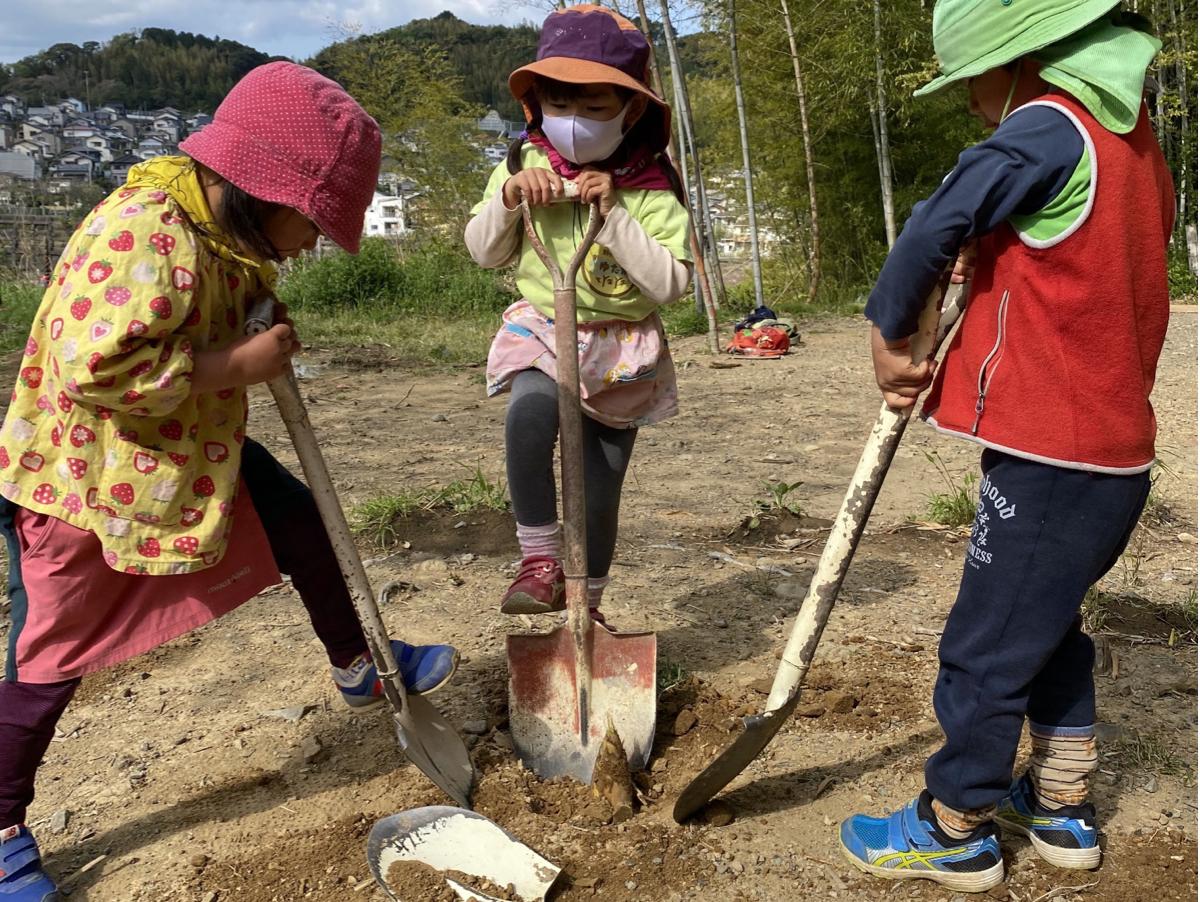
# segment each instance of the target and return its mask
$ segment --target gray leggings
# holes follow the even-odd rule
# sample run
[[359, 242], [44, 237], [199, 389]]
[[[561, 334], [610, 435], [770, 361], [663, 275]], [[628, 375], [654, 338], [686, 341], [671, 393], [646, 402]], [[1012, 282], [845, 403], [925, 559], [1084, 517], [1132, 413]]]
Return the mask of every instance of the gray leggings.
[[[506, 420], [507, 475], [515, 518], [523, 526], [539, 526], [555, 522], [558, 516], [553, 454], [558, 434], [558, 404], [556, 383], [541, 371], [531, 369], [520, 372], [513, 380]], [[615, 550], [621, 490], [637, 433], [636, 428], [620, 429], [604, 425], [584, 415], [583, 430], [588, 576], [594, 578], [607, 576]]]

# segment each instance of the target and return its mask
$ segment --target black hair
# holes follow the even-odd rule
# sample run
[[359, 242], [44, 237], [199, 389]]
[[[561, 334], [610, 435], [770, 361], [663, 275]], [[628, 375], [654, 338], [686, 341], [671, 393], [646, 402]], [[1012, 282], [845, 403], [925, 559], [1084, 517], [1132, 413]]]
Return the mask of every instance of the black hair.
[[[630, 129], [614, 156], [620, 161], [622, 153], [628, 154], [629, 150], [642, 144], [648, 144], [657, 138], [660, 121], [656, 115], [643, 115]], [[583, 94], [585, 85], [570, 83], [535, 75], [534, 80], [535, 89], [554, 100], [573, 100]], [[678, 172], [664, 152], [655, 152], [655, 159], [666, 175], [675, 196], [685, 207], [689, 203]], [[526, 138], [524, 133], [512, 142], [506, 155], [506, 168], [511, 176], [522, 170], [521, 155]], [[534, 118], [527, 124], [527, 132], [541, 129], [541, 113], [539, 105], [529, 104]], [[623, 86], [611, 85], [623, 102], [633, 96], [635, 92]]]
[[266, 233], [266, 223], [271, 216], [282, 209], [283, 205], [265, 201], [253, 196], [197, 161], [196, 165], [202, 184], [208, 180], [219, 181], [222, 185], [221, 200], [213, 213], [216, 223], [193, 223], [198, 230], [213, 236], [213, 230], [209, 227], [214, 225], [227, 234], [242, 249], [265, 261], [281, 262], [282, 257]]
[[245, 249], [261, 259], [279, 262], [282, 258], [266, 233], [265, 226], [268, 218], [281, 209], [281, 205], [264, 201], [249, 194], [230, 182], [224, 181], [219, 209], [213, 212], [220, 226]]

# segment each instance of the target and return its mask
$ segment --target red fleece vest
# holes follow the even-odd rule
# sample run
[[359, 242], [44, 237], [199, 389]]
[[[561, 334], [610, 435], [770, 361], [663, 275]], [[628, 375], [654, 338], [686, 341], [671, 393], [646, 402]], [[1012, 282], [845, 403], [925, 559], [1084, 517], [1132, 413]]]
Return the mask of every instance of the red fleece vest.
[[1155, 416], [1149, 400], [1168, 320], [1167, 245], [1174, 219], [1174, 190], [1144, 106], [1135, 129], [1125, 136], [1108, 132], [1074, 97], [1050, 93], [1032, 102], [1051, 104], [1072, 117], [1092, 155], [1091, 207], [1067, 234], [1040, 247], [1031, 246], [1008, 221], [980, 239], [971, 300], [924, 405], [922, 414], [934, 427], [1022, 457], [1071, 468], [1120, 473], [1146, 470], [1154, 460]]

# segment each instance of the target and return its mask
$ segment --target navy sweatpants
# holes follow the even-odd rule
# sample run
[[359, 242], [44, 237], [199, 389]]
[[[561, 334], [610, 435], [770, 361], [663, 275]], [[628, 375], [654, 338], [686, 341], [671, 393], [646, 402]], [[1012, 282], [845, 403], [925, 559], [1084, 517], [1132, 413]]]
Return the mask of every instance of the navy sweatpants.
[[[260, 445], [247, 438], [243, 451], [241, 473], [266, 534], [280, 572], [289, 575], [307, 610], [314, 629], [334, 666], [346, 666], [368, 647], [311, 492]], [[36, 771], [54, 734], [54, 728], [81, 681], [77, 678], [54, 684], [22, 683], [14, 665], [17, 637], [26, 617], [27, 601], [21, 580], [20, 551], [12, 525], [12, 506], [0, 498], [0, 529], [7, 541], [12, 622], [5, 679], [0, 680], [0, 829], [22, 822], [33, 796]]]
[[980, 495], [957, 599], [948, 618], [939, 651], [941, 665], [934, 692], [934, 708], [947, 740], [927, 762], [925, 772], [927, 788], [941, 803], [959, 810], [986, 809], [1005, 796], [1013, 777], [1013, 767], [1024, 719], [1046, 727], [1089, 727], [1094, 723], [1093, 642], [1081, 629], [1080, 607], [1088, 589], [1118, 561], [1137, 522], [1149, 491], [1149, 474], [1117, 475], [1093, 473], [1029, 461], [989, 449], [983, 452]]

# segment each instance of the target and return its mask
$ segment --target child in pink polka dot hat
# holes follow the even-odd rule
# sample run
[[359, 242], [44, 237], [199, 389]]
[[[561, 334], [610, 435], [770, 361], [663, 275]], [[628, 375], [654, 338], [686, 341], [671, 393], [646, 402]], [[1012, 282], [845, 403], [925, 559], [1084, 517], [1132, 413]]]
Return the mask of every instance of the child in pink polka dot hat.
[[[380, 701], [380, 681], [310, 491], [247, 435], [247, 387], [279, 376], [300, 344], [281, 305], [275, 328], [255, 337], [244, 336], [245, 312], [253, 301], [272, 292], [276, 262], [312, 248], [321, 233], [355, 253], [381, 161], [378, 125], [341, 87], [308, 68], [280, 61], [255, 69], [234, 87], [207, 127], [180, 145], [187, 155], [155, 158], [132, 168], [127, 182], [87, 215], [56, 264], [31, 330], [0, 436], [0, 530], [7, 543], [12, 623], [0, 691], [0, 898], [21, 902], [59, 898], [25, 822], [37, 768], [82, 676], [127, 660], [229, 612], [288, 573], [328, 657], [337, 690], [353, 709]], [[452, 678], [459, 655], [448, 645], [412, 646], [396, 640], [393, 649], [410, 692], [432, 692]]]

